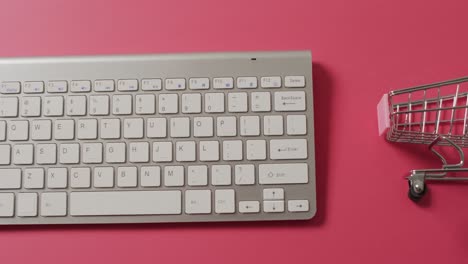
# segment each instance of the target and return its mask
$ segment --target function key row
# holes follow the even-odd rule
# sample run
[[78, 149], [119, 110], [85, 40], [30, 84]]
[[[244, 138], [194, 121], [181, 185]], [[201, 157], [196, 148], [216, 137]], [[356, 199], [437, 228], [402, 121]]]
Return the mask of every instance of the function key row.
[[[45, 89], [49, 93], [65, 93], [69, 91], [78, 93], [83, 92], [91, 92], [93, 86], [96, 92], [113, 92], [117, 86], [117, 91], [138, 91], [141, 85], [141, 91], [159, 91], [163, 89], [163, 82], [165, 90], [184, 90], [188, 88], [192, 90], [203, 90], [210, 89], [210, 78], [190, 78], [187, 85], [185, 78], [169, 78], [164, 80], [156, 78], [154, 79], [142, 79], [141, 83], [136, 79], [124, 79], [118, 80], [116, 85], [114, 80], [110, 79], [96, 80], [92, 86], [92, 81], [86, 80], [74, 80], [70, 82], [62, 80], [48, 81], [46, 85], [41, 81], [24, 82], [23, 89], [23, 93], [31, 94], [38, 93], [44, 93]], [[233, 77], [221, 77], [212, 79], [212, 83], [213, 89], [233, 89], [235, 86], [240, 89], [255, 89], [259, 86], [257, 77], [238, 77], [235, 84]], [[8, 81], [0, 83], [0, 94], [16, 94], [21, 93], [21, 82], [15, 81]], [[263, 88], [282, 88], [282, 79], [280, 76], [260, 77], [260, 86]], [[284, 87], [289, 88], [301, 88], [305, 87], [305, 76], [286, 76], [284, 79]]]

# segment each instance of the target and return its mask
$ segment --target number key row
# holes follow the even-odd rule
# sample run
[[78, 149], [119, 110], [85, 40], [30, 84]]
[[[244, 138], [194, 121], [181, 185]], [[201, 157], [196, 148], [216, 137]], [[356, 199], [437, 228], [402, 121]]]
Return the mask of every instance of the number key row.
[[[155, 114], [157, 109], [158, 114], [179, 114], [179, 94], [161, 94], [157, 96], [153, 94], [142, 94], [134, 96], [130, 94], [112, 95], [92, 95], [88, 97], [84, 95], [56, 96], [26, 96], [21, 98], [15, 97], [0, 97], [0, 117], [15, 117], [19, 114], [24, 117], [55, 116], [84, 116], [88, 114], [94, 116], [116, 115], [147, 114]], [[210, 113], [223, 113], [227, 111], [233, 113], [244, 113], [249, 111], [248, 97], [250, 97], [250, 111], [255, 112], [270, 112], [272, 107], [271, 96], [270, 92], [255, 92], [249, 93], [228, 93], [227, 98], [227, 109], [225, 109], [225, 93], [204, 93], [204, 107], [202, 107], [202, 94], [196, 93], [189, 93], [181, 95], [181, 113], [194, 114], [203, 112]], [[274, 109], [279, 112], [306, 111], [305, 92], [300, 91], [296, 92], [274, 92]]]

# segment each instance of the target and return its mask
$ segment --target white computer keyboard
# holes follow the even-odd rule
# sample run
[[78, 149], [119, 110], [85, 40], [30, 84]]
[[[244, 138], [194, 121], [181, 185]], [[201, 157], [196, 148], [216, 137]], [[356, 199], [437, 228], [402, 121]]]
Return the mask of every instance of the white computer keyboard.
[[253, 52], [249, 53], [227, 53], [115, 56], [14, 58], [0, 59], [0, 224], [50, 224], [227, 221], [311, 219], [316, 211], [312, 76], [311, 56], [309, 52]]

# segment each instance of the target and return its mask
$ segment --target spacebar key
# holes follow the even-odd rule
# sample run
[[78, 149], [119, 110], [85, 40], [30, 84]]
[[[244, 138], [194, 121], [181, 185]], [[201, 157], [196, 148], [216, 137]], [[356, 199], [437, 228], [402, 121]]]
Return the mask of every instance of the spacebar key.
[[124, 215], [168, 215], [181, 214], [181, 191], [115, 191], [111, 192], [72, 192], [70, 195], [70, 214], [73, 216], [101, 216]]

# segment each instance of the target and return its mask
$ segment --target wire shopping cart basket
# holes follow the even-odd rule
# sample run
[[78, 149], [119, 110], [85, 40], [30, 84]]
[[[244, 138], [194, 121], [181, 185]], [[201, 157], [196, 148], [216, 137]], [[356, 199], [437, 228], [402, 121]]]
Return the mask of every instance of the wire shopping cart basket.
[[[393, 142], [402, 142], [428, 145], [430, 150], [442, 161], [442, 167], [438, 169], [425, 169], [411, 170], [408, 178], [409, 188], [408, 197], [416, 202], [423, 197], [427, 190], [426, 181], [434, 180], [445, 181], [468, 181], [468, 177], [459, 177], [464, 173], [468, 173], [468, 168], [464, 168], [464, 153], [462, 148], [468, 147], [468, 77], [398, 90], [391, 91], [383, 96], [377, 107], [378, 113], [379, 131], [380, 135], [386, 133], [386, 140]], [[460, 157], [459, 163], [449, 164], [443, 155], [435, 149], [435, 145], [448, 146], [454, 148]]]

